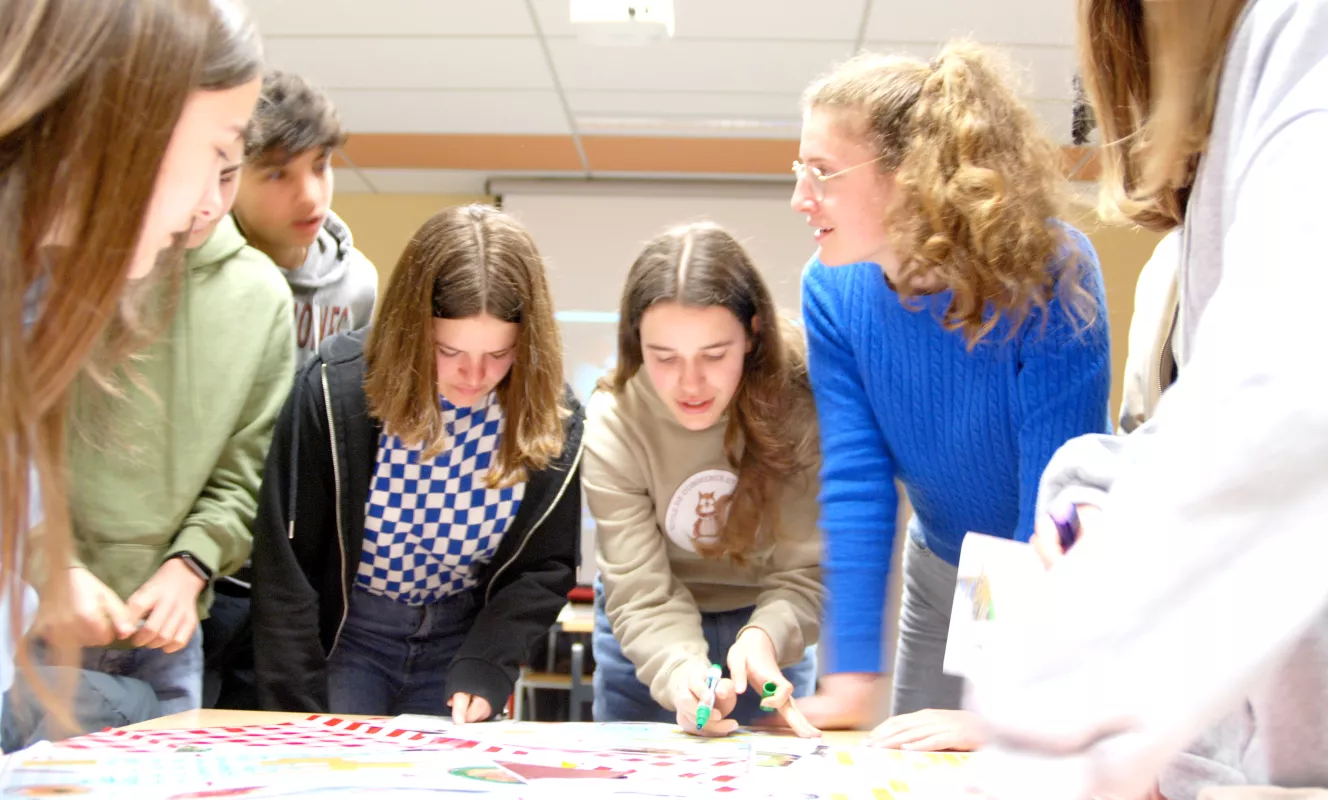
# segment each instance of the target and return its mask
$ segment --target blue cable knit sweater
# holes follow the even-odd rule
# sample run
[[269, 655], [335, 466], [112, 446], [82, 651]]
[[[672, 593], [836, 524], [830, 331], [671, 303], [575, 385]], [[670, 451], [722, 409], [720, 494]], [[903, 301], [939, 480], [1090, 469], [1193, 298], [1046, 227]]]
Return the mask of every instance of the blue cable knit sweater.
[[1004, 321], [970, 352], [961, 333], [947, 331], [938, 322], [952, 295], [947, 291], [906, 303], [887, 285], [881, 268], [872, 262], [830, 268], [813, 259], [803, 274], [803, 310], [808, 340], [810, 374], [818, 409], [822, 446], [821, 526], [825, 537], [824, 570], [829, 596], [826, 636], [834, 672], [881, 672], [881, 624], [898, 505], [895, 478], [904, 485], [916, 516], [911, 526], [935, 554], [956, 565], [963, 536], [970, 531], [1026, 541], [1032, 536], [1039, 478], [1051, 456], [1066, 440], [1085, 433], [1107, 432], [1111, 365], [1105, 299], [1097, 256], [1084, 234], [1065, 225], [1070, 245], [1054, 267], [1057, 274], [1081, 262], [1081, 281], [1097, 300], [1098, 314], [1086, 328], [1057, 296], [1043, 313], [1034, 312], [1012, 338]]

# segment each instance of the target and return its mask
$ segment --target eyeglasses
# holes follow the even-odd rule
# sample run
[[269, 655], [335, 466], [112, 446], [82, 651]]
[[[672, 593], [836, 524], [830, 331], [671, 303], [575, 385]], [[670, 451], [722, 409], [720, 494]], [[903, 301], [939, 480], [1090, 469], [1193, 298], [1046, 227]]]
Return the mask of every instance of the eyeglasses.
[[801, 183], [809, 177], [813, 179], [808, 182], [814, 198], [819, 202], [825, 199], [825, 182], [848, 173], [861, 167], [876, 163], [884, 159], [884, 154], [874, 159], [851, 166], [837, 172], [826, 174], [818, 167], [812, 167], [795, 160], [792, 165], [792, 170], [796, 178], [797, 183]]

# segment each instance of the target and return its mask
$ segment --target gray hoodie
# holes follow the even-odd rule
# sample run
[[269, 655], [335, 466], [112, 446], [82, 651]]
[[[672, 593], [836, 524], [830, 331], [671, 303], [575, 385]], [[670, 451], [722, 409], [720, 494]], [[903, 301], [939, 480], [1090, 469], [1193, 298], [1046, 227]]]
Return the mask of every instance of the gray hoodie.
[[1207, 747], [1254, 783], [1328, 787], [1328, 395], [1319, 306], [1328, 289], [1322, 222], [1328, 177], [1328, 0], [1253, 0], [1235, 31], [1225, 60], [1214, 124], [1182, 231], [1176, 352], [1181, 376], [1162, 398], [1154, 418], [1126, 438], [1073, 440], [1049, 467], [1044, 501], [1069, 486], [1065, 495], [1102, 504], [1101, 524], [1049, 573], [1053, 599], [1046, 618], [1019, 627], [991, 648], [991, 660], [974, 679], [970, 705], [988, 720], [991, 745], [973, 761], [975, 781], [995, 800], [1138, 795], [1194, 737], [1233, 710]]
[[378, 277], [375, 267], [361, 252], [354, 248], [351, 230], [330, 210], [314, 245], [310, 247], [304, 264], [294, 270], [284, 271], [293, 295], [296, 331], [297, 369], [316, 353], [320, 342], [338, 332], [356, 330], [370, 324], [376, 300]]

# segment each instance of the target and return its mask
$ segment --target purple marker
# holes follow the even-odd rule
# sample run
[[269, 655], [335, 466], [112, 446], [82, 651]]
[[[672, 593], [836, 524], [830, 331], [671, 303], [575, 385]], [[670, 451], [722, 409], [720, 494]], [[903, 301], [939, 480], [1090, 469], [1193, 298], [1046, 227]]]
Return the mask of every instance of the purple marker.
[[1063, 552], [1068, 552], [1076, 541], [1079, 533], [1080, 523], [1077, 511], [1077, 505], [1070, 503], [1061, 508], [1049, 510], [1049, 515], [1056, 527], [1061, 548]]

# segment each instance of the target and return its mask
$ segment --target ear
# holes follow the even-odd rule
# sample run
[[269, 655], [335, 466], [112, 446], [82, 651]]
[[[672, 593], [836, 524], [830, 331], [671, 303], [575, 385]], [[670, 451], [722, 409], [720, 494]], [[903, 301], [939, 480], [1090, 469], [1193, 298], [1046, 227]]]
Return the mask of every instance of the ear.
[[751, 320], [750, 325], [751, 332], [747, 337], [745, 352], [750, 353], [754, 347], [756, 337], [760, 335], [761, 327], [761, 319], [759, 315], [754, 315]]

